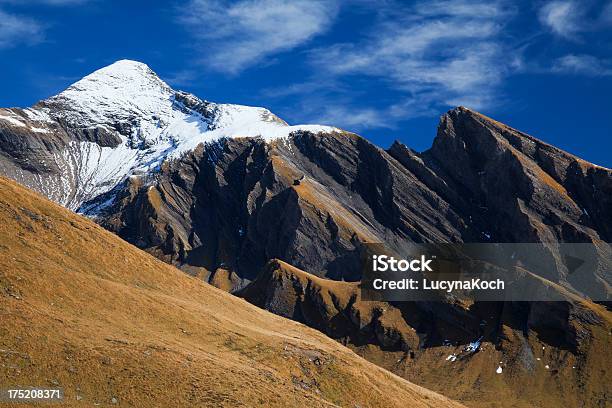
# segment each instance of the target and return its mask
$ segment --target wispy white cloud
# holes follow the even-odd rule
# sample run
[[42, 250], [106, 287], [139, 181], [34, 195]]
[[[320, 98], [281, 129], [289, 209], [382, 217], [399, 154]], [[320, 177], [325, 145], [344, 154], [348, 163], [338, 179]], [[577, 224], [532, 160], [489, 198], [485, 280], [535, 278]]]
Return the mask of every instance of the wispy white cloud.
[[513, 69], [515, 51], [509, 49], [501, 39], [504, 22], [514, 14], [514, 10], [501, 1], [474, 2], [445, 0], [418, 4], [408, 13], [391, 21], [385, 19], [375, 26], [371, 36], [361, 42], [340, 44], [315, 50], [311, 54], [312, 63], [319, 71], [335, 77], [348, 77], [356, 75], [373, 76], [388, 82], [389, 86], [404, 93], [404, 101], [388, 108], [386, 112], [411, 117], [429, 113], [434, 106], [464, 104], [477, 109], [489, 107], [497, 101], [497, 87], [505, 76]]
[[292, 49], [307, 42], [315, 36], [325, 31], [336, 16], [338, 5], [335, 0], [296, 0], [289, 2], [278, 0], [244, 0], [236, 2], [229, 2], [217, 0], [191, 0], [187, 5], [181, 8], [179, 21], [185, 25], [201, 43], [199, 45], [203, 63], [219, 71], [235, 74], [278, 53]]
[[[517, 31], [519, 11], [511, 2], [503, 0], [484, 1], [448, 0], [424, 1], [411, 5], [391, 0], [373, 5], [364, 0], [359, 6], [371, 8], [373, 25], [367, 31], [361, 30], [355, 40], [309, 50], [308, 55], [313, 75], [303, 82], [267, 90], [264, 95], [285, 102], [280, 106], [290, 106], [285, 113], [300, 112], [296, 119], [336, 125], [358, 131], [370, 128], [398, 129], [402, 121], [416, 117], [437, 115], [450, 106], [462, 105], [481, 110], [491, 110], [508, 102], [504, 86], [507, 79], [515, 75], [546, 75], [555, 74], [589, 76], [608, 76], [611, 72], [612, 62], [596, 57], [597, 51], [583, 49], [584, 41], [571, 41], [557, 58], [539, 51], [545, 38], [537, 27], [526, 28], [522, 22]], [[606, 30], [607, 12], [612, 11], [612, 1], [607, 5], [583, 2], [584, 10], [577, 10], [574, 1], [552, 1], [537, 9], [539, 21], [556, 34], [577, 40], [580, 33], [586, 38], [588, 31]], [[372, 100], [368, 94], [368, 87], [372, 87], [373, 95], [382, 95], [374, 87], [385, 88], [384, 99]], [[589, 18], [591, 22], [588, 28], [583, 26]], [[291, 99], [300, 101], [292, 104]]]
[[15, 14], [6, 12], [0, 9], [0, 48], [11, 48], [23, 44], [34, 44], [40, 42], [43, 38], [43, 26], [33, 19]]
[[424, 16], [455, 16], [472, 17], [477, 15], [483, 18], [496, 18], [506, 16], [510, 10], [508, 7], [502, 7], [501, 3], [495, 1], [489, 2], [485, 2], [461, 0], [434, 0], [416, 4], [416, 10], [419, 15]]
[[541, 24], [552, 33], [565, 39], [578, 40], [581, 33], [592, 32], [606, 29], [612, 25], [612, 0], [606, 4], [589, 1], [563, 0], [555, 0], [544, 4], [539, 10], [538, 15]]
[[311, 123], [326, 124], [356, 131], [374, 128], [394, 128], [398, 120], [389, 108], [380, 109], [370, 106], [371, 100], [362, 92], [331, 77], [316, 77], [303, 82], [285, 85], [264, 89], [260, 92], [262, 97], [278, 100], [283, 100], [279, 113], [292, 123], [306, 120]]
[[552, 1], [543, 5], [538, 14], [540, 22], [553, 33], [562, 37], [571, 38], [582, 30], [582, 25], [583, 7], [573, 1]]
[[604, 61], [592, 55], [579, 55], [569, 54], [555, 60], [555, 61], [551, 70], [556, 73], [567, 74], [571, 74], [591, 76], [612, 76], [612, 64], [608, 61]]
[[31, 45], [39, 43], [44, 39], [44, 35], [46, 24], [37, 19], [14, 12], [14, 10], [22, 11], [27, 6], [37, 5], [60, 6], [67, 6], [88, 3], [96, 0], [31, 0], [27, 1], [23, 0], [0, 0], [0, 5], [5, 5], [4, 9], [0, 9], [0, 49], [11, 48], [22, 44]]

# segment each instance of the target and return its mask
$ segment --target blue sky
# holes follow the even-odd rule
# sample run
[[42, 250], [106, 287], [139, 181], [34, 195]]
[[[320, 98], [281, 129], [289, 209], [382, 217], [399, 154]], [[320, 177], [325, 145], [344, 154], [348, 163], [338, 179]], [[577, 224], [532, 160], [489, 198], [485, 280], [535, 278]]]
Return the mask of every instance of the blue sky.
[[175, 88], [186, 90], [211, 101], [265, 106], [291, 123], [330, 123], [359, 133], [385, 148], [396, 138], [419, 151], [430, 147], [440, 114], [459, 104], [468, 106], [600, 165], [612, 167], [612, 0], [488, 1], [440, 0], [419, 2], [351, 0], [266, 0], [208, 1], [0, 0], [0, 106], [27, 106], [60, 91], [89, 72], [123, 58], [143, 61]]

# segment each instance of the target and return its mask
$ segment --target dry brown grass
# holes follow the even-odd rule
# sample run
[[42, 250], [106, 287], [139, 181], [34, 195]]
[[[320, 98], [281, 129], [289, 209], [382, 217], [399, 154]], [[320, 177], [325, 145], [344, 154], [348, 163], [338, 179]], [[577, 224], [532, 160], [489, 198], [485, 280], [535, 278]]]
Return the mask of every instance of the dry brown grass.
[[275, 316], [181, 272], [128, 244], [90, 221], [54, 204], [13, 182], [0, 177], [0, 386], [62, 386], [66, 394], [65, 406], [84, 405], [154, 407], [208, 406], [325, 407], [331, 406], [364, 407], [451, 407], [459, 404], [404, 380], [362, 359], [349, 350], [323, 335], [300, 324]]
[[[398, 309], [389, 304], [362, 301], [357, 283], [331, 281], [322, 279], [280, 261], [276, 261], [275, 275], [284, 275], [284, 281], [299, 281], [302, 287], [309, 287], [321, 296], [316, 306], [337, 313], [336, 304], [345, 309], [350, 299], [355, 299], [353, 306], [364, 321], [369, 322], [374, 310], [383, 311], [379, 321], [383, 328], [399, 334], [409, 344], [415, 355], [412, 359], [403, 351], [389, 351], [372, 344], [350, 347], [365, 358], [411, 381], [460, 401], [473, 408], [508, 408], [607, 407], [610, 389], [609, 376], [612, 361], [609, 354], [612, 337], [612, 314], [602, 306], [581, 300], [558, 285], [525, 271], [546, 285], [554, 288], [592, 312], [601, 320], [601, 324], [578, 324], [579, 330], [588, 333], [588, 339], [582, 341], [576, 352], [553, 346], [543, 341], [538, 333], [531, 331], [525, 337], [520, 328], [514, 328], [503, 322], [499, 328], [502, 333], [500, 342], [495, 344], [485, 341], [479, 352], [466, 359], [450, 362], [446, 358], [453, 353], [460, 354], [466, 343], [458, 345], [442, 345], [420, 348], [416, 333], [408, 324]], [[533, 353], [534, 365], [530, 370], [522, 361], [526, 353]], [[504, 373], [497, 375], [496, 370], [501, 364]], [[441, 324], [440, 330], [451, 330]], [[473, 337], [464, 340], [473, 341]]]

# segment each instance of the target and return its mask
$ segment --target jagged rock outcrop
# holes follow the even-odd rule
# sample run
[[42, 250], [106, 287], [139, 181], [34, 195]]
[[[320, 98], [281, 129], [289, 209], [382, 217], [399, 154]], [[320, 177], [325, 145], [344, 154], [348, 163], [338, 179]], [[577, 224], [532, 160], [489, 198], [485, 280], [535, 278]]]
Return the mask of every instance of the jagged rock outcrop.
[[472, 233], [452, 208], [441, 214], [437, 206], [444, 201], [422, 184], [387, 153], [356, 135], [344, 132], [321, 134], [302, 132], [293, 134], [291, 138], [269, 143], [256, 139], [237, 139], [199, 148], [179, 161], [167, 163], [153, 183], [141, 186], [135, 194], [132, 180], [128, 182], [113, 206], [100, 216], [104, 225], [134, 243], [188, 270], [201, 267], [211, 274], [218, 268], [228, 269], [245, 282], [253, 279], [269, 259], [278, 258], [317, 275], [339, 280], [359, 280], [360, 245], [366, 242], [383, 242], [395, 248], [407, 241], [450, 240], [459, 241]]
[[[358, 267], [364, 242], [383, 242], [387, 247], [399, 251], [407, 242], [584, 242], [605, 245], [612, 216], [612, 207], [605, 205], [612, 192], [608, 184], [612, 176], [610, 170], [595, 166], [465, 108], [458, 108], [443, 116], [437, 136], [431, 149], [420, 155], [397, 142], [386, 152], [354, 134], [338, 131], [330, 133], [295, 132], [290, 138], [267, 142], [260, 139], [231, 139], [200, 147], [179, 160], [167, 162], [155, 179], [147, 183], [132, 179], [112, 192], [118, 198], [100, 216], [102, 223], [128, 240], [189, 271], [208, 277], [219, 268], [231, 272], [231, 287], [238, 288], [252, 280], [269, 259], [277, 258], [316, 275], [337, 280], [360, 280]], [[599, 299], [606, 299], [610, 292], [610, 273], [599, 269], [588, 279], [570, 283], [575, 289], [598, 293]], [[558, 283], [567, 283], [567, 272], [559, 260], [559, 269], [544, 277]], [[558, 257], [552, 245], [547, 256]]]

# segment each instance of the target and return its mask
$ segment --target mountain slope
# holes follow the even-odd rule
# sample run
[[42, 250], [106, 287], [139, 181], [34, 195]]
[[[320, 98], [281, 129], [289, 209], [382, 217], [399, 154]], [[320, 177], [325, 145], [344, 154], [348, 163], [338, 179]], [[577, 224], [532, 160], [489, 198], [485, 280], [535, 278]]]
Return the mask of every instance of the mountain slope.
[[64, 387], [66, 394], [66, 406], [77, 406], [84, 402], [136, 406], [366, 406], [452, 407], [460, 405], [399, 378], [363, 360], [347, 349], [316, 331], [271, 314], [188, 276], [129, 245], [88, 220], [60, 207], [4, 178], [0, 178], [0, 296], [2, 320], [0, 331], [0, 386], [31, 385]]
[[458, 304], [439, 302], [381, 302], [363, 301], [357, 283], [332, 281], [317, 277], [278, 260], [272, 260], [257, 278], [238, 295], [261, 307], [315, 328], [353, 349], [365, 358], [403, 377], [460, 401], [471, 407], [594, 407], [605, 406], [609, 391], [608, 373], [612, 362], [608, 352], [612, 327], [612, 315], [604, 307], [569, 297], [567, 302], [533, 302]]
[[[336, 128], [317, 126], [289, 126], [266, 109], [213, 103], [171, 88], [143, 63], [123, 60], [90, 74], [61, 93], [27, 109], [0, 110], [0, 172], [72, 209], [79, 209], [124, 238], [163, 259], [228, 289], [240, 288], [256, 277], [267, 261], [275, 257], [316, 275], [338, 280], [359, 280], [357, 266], [364, 242], [381, 242], [398, 252], [406, 242], [584, 242], [597, 244], [612, 241], [612, 173], [466, 108], [457, 108], [443, 115], [432, 148], [420, 154], [397, 142], [386, 152], [359, 136]], [[567, 271], [561, 270], [544, 277], [558, 283], [568, 283], [579, 291], [595, 292], [598, 299], [610, 299], [612, 277], [598, 272], [582, 282], [567, 282]]]
[[[358, 282], [363, 243], [380, 242], [399, 252], [406, 242], [533, 242], [548, 246], [547, 255], [558, 260], [556, 270], [531, 270], [546, 282], [578, 292], [588, 292], [599, 300], [610, 300], [611, 269], [594, 270], [585, 280], [573, 281], [555, 249], [555, 242], [587, 242], [604, 252], [609, 250], [612, 186], [612, 171], [588, 163], [470, 110], [458, 107], [443, 116], [433, 147], [420, 155], [397, 142], [386, 152], [357, 135], [344, 132], [321, 133], [297, 132], [287, 139], [270, 142], [253, 139], [230, 139], [213, 146], [202, 146], [178, 160], [167, 163], [153, 181], [128, 180], [99, 220], [104, 226], [160, 258], [227, 290], [233, 290], [253, 303], [316, 328], [358, 350], [364, 357], [417, 383], [450, 394], [471, 406], [544, 406], [596, 406], [606, 399], [607, 383], [601, 381], [612, 366], [605, 350], [609, 347], [609, 311], [569, 295], [562, 303], [477, 303], [469, 306], [451, 302], [359, 305], [355, 284], [292, 276], [281, 279], [265, 266], [274, 258], [321, 278]], [[449, 364], [445, 358], [461, 351], [480, 337], [484, 353]], [[506, 371], [501, 377], [495, 372], [499, 365]]]

